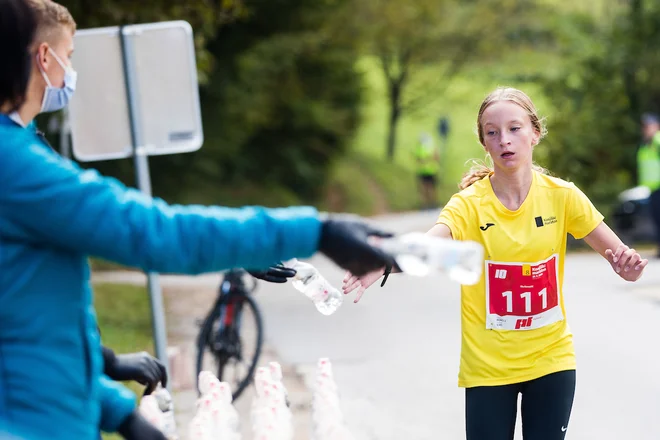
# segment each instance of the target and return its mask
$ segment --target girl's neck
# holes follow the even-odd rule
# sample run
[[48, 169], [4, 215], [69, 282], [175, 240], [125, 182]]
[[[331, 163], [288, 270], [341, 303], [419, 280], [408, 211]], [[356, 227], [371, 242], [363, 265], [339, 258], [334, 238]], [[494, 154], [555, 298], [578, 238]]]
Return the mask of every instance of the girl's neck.
[[496, 196], [503, 205], [508, 209], [512, 211], [518, 210], [525, 200], [530, 190], [533, 179], [533, 175], [534, 171], [529, 167], [524, 167], [526, 168], [508, 171], [496, 170], [490, 178], [491, 185]]

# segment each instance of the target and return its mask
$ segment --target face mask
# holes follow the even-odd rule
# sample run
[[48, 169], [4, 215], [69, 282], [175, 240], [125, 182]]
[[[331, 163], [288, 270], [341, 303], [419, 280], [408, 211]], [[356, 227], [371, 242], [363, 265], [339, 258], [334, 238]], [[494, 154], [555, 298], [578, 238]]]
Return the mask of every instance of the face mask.
[[38, 66], [47, 84], [42, 103], [41, 112], [51, 112], [59, 110], [65, 107], [69, 102], [75, 91], [77, 77], [77, 73], [71, 67], [64, 64], [53, 50], [50, 47], [48, 50], [65, 72], [64, 79], [64, 84], [63, 88], [53, 87], [47, 75], [38, 62]]

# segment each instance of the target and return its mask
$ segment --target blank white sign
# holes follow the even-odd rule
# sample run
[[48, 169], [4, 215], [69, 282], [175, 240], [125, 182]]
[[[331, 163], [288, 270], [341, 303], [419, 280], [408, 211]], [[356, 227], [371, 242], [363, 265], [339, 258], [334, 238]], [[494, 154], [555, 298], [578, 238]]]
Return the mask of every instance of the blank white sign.
[[[123, 27], [128, 46], [129, 69], [133, 74], [132, 100], [135, 107], [134, 116], [137, 146], [148, 155], [174, 154], [194, 151], [200, 148], [203, 142], [200, 105], [192, 28], [184, 20]], [[77, 31], [74, 39], [75, 49], [72, 62], [78, 73], [77, 89], [69, 109], [74, 157], [81, 161], [96, 161], [130, 157], [133, 153], [129, 106], [119, 27], [108, 27]]]

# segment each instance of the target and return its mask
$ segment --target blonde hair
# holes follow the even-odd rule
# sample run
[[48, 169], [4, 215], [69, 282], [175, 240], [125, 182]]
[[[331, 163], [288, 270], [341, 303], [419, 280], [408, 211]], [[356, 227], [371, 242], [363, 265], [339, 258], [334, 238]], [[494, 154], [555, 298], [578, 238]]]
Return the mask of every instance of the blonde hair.
[[[539, 135], [539, 140], [543, 138], [547, 133], [544, 119], [540, 118], [531, 98], [520, 90], [509, 87], [498, 87], [485, 98], [480, 107], [476, 123], [477, 132], [480, 143], [485, 147], [483, 128], [481, 122], [483, 114], [489, 106], [497, 102], [508, 101], [516, 104], [526, 111], [529, 117], [533, 128]], [[462, 190], [482, 179], [488, 177], [494, 173], [493, 167], [481, 161], [472, 160], [472, 165], [468, 172], [462, 178], [459, 187]], [[533, 169], [541, 173], [548, 174], [545, 169], [537, 165], [533, 164]]]
[[76, 23], [71, 14], [66, 7], [51, 0], [28, 0], [28, 3], [35, 12], [37, 20], [37, 31], [35, 37], [35, 42], [40, 43], [41, 41], [50, 40], [62, 27], [67, 28], [74, 34], [76, 30]]
[[467, 188], [478, 181], [490, 176], [490, 175], [494, 174], [493, 168], [482, 161], [472, 159], [469, 161], [472, 164], [468, 172], [464, 174], [458, 186], [460, 190]]

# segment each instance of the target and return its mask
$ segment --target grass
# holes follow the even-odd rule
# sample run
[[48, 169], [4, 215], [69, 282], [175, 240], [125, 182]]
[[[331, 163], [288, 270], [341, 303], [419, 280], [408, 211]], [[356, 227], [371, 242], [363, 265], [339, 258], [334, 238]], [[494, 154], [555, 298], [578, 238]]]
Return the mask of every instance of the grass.
[[[150, 308], [149, 299], [145, 288], [128, 285], [116, 284], [98, 284], [94, 286], [95, 292], [95, 304], [103, 345], [113, 349], [117, 353], [126, 353], [142, 351], [154, 353], [150, 315]], [[144, 389], [137, 384], [128, 382], [124, 384], [140, 397]], [[103, 440], [120, 440], [120, 436], [112, 434], [103, 434]]]
[[125, 270], [132, 270], [132, 269], [114, 262], [109, 261], [98, 258], [90, 258], [89, 260], [90, 266], [92, 271], [104, 271]]
[[118, 353], [140, 351], [144, 350], [153, 353], [152, 332], [150, 317], [150, 307], [148, 295], [145, 288], [136, 286], [104, 283], [95, 285], [95, 306], [102, 338], [103, 344], [109, 346]]
[[416, 190], [414, 175], [409, 168], [397, 162], [392, 163], [378, 159], [367, 153], [357, 150], [352, 150], [336, 164], [329, 185], [327, 199], [320, 205], [321, 209], [328, 209], [332, 211], [346, 211], [366, 215], [377, 214], [392, 211], [402, 211], [415, 208], [418, 204], [418, 196]]

